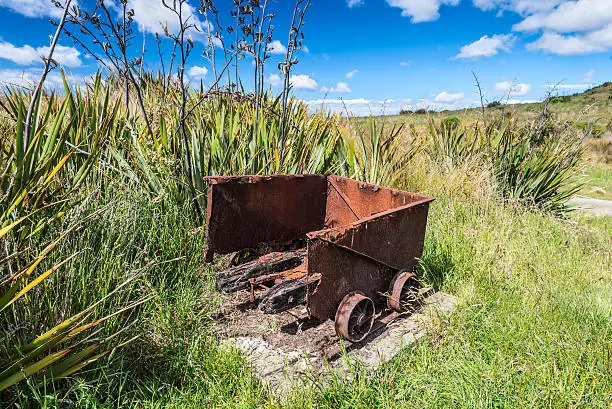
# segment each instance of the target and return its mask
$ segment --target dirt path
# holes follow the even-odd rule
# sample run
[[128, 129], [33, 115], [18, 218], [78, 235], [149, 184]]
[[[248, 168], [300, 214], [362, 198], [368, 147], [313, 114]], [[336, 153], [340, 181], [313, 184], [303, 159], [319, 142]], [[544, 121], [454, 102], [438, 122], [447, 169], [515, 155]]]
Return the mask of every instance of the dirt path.
[[604, 200], [578, 197], [570, 200], [569, 204], [578, 208], [583, 211], [591, 213], [598, 216], [612, 216], [612, 201], [608, 200]]

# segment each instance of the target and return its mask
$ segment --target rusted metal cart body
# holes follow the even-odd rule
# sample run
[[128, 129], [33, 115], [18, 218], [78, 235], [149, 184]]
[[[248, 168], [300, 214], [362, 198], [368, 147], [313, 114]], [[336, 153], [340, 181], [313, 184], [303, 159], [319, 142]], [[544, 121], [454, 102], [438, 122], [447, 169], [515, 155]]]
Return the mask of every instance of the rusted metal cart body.
[[[271, 176], [207, 177], [209, 183], [207, 217], [207, 261], [211, 261], [214, 253], [225, 254], [260, 248], [278, 249], [281, 244], [306, 243], [305, 261], [263, 279], [273, 279], [275, 285], [300, 278], [305, 282], [305, 303], [310, 314], [321, 320], [336, 318], [336, 330], [346, 336], [338, 326], [338, 314], [343, 314], [343, 305], [350, 310], [367, 299], [365, 307], [371, 309], [370, 303], [385, 294], [392, 296], [399, 272], [404, 274], [404, 281], [415, 276], [404, 272], [412, 272], [422, 254], [429, 206], [432, 197], [387, 188], [333, 175], [277, 175]], [[263, 281], [250, 277], [251, 286]], [[349, 310], [346, 320], [352, 317]], [[398, 297], [403, 289], [399, 288]]]

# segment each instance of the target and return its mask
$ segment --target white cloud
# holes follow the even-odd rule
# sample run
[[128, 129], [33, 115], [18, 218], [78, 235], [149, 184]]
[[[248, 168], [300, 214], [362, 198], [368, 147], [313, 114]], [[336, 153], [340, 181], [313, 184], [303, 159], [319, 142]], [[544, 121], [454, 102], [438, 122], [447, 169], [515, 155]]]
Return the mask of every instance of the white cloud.
[[355, 70], [351, 71], [345, 74], [345, 77], [349, 79], [353, 78], [359, 71], [358, 70]]
[[193, 66], [188, 70], [188, 76], [193, 79], [202, 79], [207, 75], [208, 71], [207, 67]]
[[400, 66], [405, 67], [409, 66], [409, 62], [405, 61], [401, 61], [399, 64]]
[[[0, 58], [9, 60], [19, 65], [31, 65], [38, 62], [42, 64], [41, 56], [47, 56], [51, 47], [46, 46], [35, 48], [29, 45], [25, 45], [20, 47], [7, 42], [0, 42]], [[76, 48], [57, 45], [54, 51], [53, 59], [61, 65], [72, 67], [78, 67], [82, 65], [80, 57], [80, 53]]]
[[527, 45], [527, 49], [532, 50], [541, 50], [560, 55], [577, 55], [590, 53], [603, 52], [612, 49], [612, 23], [602, 29], [589, 33], [564, 36], [553, 32], [546, 32], [536, 41]]
[[559, 4], [568, 0], [473, 0], [473, 4], [481, 9], [486, 11], [498, 9], [502, 12], [506, 10], [515, 12], [520, 14], [525, 15], [537, 12], [550, 11]]
[[[299, 90], [303, 90], [314, 91], [318, 89], [318, 84], [315, 80], [304, 74], [298, 75], [290, 75], [290, 83], [294, 89]], [[277, 74], [272, 74], [268, 76], [267, 81], [270, 85], [275, 86], [282, 86], [284, 80]]]
[[[40, 79], [42, 72], [42, 68], [30, 68], [25, 70], [13, 69], [0, 69], [0, 84], [10, 86], [24, 87], [30, 89], [34, 89]], [[52, 71], [47, 77], [44, 85], [46, 89], [61, 91], [63, 90], [63, 81], [59, 71]], [[67, 79], [70, 85], [81, 85], [88, 78], [78, 75], [67, 75]]]
[[17, 47], [10, 43], [6, 42], [0, 42], [0, 58], [9, 60], [17, 64], [22, 65], [28, 65], [32, 64], [37, 61], [41, 61], [39, 55], [36, 50], [32, 47], [28, 45], [24, 45], [23, 47]]
[[[69, 47], [60, 45], [56, 45], [53, 56], [53, 59], [57, 61], [60, 65], [64, 65], [70, 67], [79, 67], [83, 64], [80, 58], [81, 53], [77, 49], [73, 47]], [[47, 56], [50, 50], [49, 46], [37, 48], [37, 52], [43, 56]]]
[[484, 10], [498, 10], [499, 14], [507, 10], [522, 15], [523, 20], [513, 26], [513, 31], [526, 32], [542, 32], [541, 38], [527, 45], [528, 50], [536, 51], [540, 50], [560, 55], [575, 55], [605, 52], [612, 50], [612, 0], [473, 0], [474, 5]]
[[600, 29], [612, 22], [612, 5], [610, 0], [580, 0], [578, 1], [566, 1], [553, 10], [547, 13], [541, 12], [529, 16], [519, 23], [514, 26], [515, 31], [525, 31], [548, 30], [560, 33], [568, 33], [580, 31], [591, 31]]
[[495, 90], [498, 94], [502, 95], [517, 96], [524, 96], [530, 93], [532, 88], [530, 84], [510, 82], [505, 80], [504, 82], [500, 82], [495, 84]]
[[278, 55], [282, 54], [286, 54], [287, 50], [287, 48], [278, 40], [274, 40], [269, 43], [267, 47], [267, 51], [272, 54], [276, 54]]
[[343, 93], [351, 93], [352, 91], [349, 87], [347, 83], [343, 82], [338, 82], [336, 86], [331, 88], [323, 87], [321, 89], [322, 92]]
[[[0, 0], [0, 7], [6, 7], [17, 13], [21, 14], [27, 17], [55, 17], [53, 18], [61, 17], [63, 10], [57, 7], [49, 0]], [[71, 5], [78, 5], [77, 1], [73, 1]]]
[[387, 114], [396, 114], [402, 109], [407, 107], [412, 100], [410, 99], [395, 100], [391, 99], [383, 100], [372, 100], [360, 98], [354, 99], [320, 99], [305, 101], [309, 106], [312, 111], [322, 109], [338, 113], [346, 114], [348, 110], [351, 115], [361, 116]]
[[270, 85], [275, 86], [280, 86], [283, 84], [283, 80], [281, 78], [278, 74], [272, 74], [268, 76], [267, 81]]
[[295, 75], [290, 76], [290, 82], [294, 89], [299, 90], [307, 90], [312, 91], [317, 90], [318, 86], [317, 82], [313, 79], [307, 75], [303, 74]]
[[[134, 20], [140, 30], [145, 32], [163, 34], [164, 32], [163, 27], [167, 26], [169, 32], [174, 33], [178, 32], [180, 28], [178, 18], [174, 12], [168, 9], [163, 5], [161, 0], [130, 0], [128, 4], [134, 11]], [[200, 20], [198, 16], [200, 14], [188, 3], [183, 4], [183, 17], [191, 23], [196, 25], [197, 29], [190, 29], [186, 34], [196, 40], [204, 42], [208, 41], [205, 29], [213, 29], [210, 25]], [[167, 4], [172, 5], [171, 0]]]
[[35, 70], [31, 69], [29, 70], [7, 69], [0, 69], [0, 83], [10, 86], [13, 85], [20, 86], [33, 89], [36, 85], [40, 78], [41, 72], [43, 70]]
[[347, 7], [352, 8], [354, 7], [363, 5], [365, 1], [363, 0], [347, 0]]
[[500, 101], [502, 104], [511, 105], [521, 104], [538, 103], [542, 101], [538, 100], [522, 100], [514, 99], [511, 99], [507, 100]]
[[345, 104], [349, 106], [359, 104], [369, 104], [373, 102], [383, 102], [381, 101], [374, 101], [362, 98], [358, 98], [354, 99], [319, 99], [306, 101], [310, 104]]
[[453, 58], [455, 59], [473, 58], [486, 57], [490, 57], [498, 54], [500, 50], [509, 52], [515, 40], [513, 35], [507, 34], [509, 35], [494, 35], [490, 38], [487, 34], [478, 40], [470, 44], [461, 47], [459, 54]]
[[411, 17], [411, 21], [414, 23], [433, 21], [438, 19], [440, 15], [439, 10], [442, 5], [446, 5], [455, 6], [459, 4], [460, 0], [386, 0], [390, 6], [400, 8], [402, 11], [401, 15], [405, 17]]
[[436, 102], [443, 103], [452, 103], [464, 99], [465, 95], [462, 93], [452, 93], [442, 92], [436, 96], [434, 101]]
[[480, 102], [459, 101], [452, 103], [443, 103], [427, 100], [419, 100], [415, 102], [410, 98], [378, 100], [372, 100], [361, 98], [353, 99], [318, 99], [305, 101], [310, 107], [312, 111], [320, 109], [328, 110], [337, 113], [346, 114], [347, 110], [351, 114], [359, 116], [390, 114], [396, 114], [403, 110], [410, 110], [425, 109], [435, 111], [449, 109], [459, 109], [471, 106], [478, 106]]
[[591, 70], [584, 74], [581, 80], [581, 81], [589, 83], [593, 81], [593, 78], [596, 73], [596, 71], [595, 70]]

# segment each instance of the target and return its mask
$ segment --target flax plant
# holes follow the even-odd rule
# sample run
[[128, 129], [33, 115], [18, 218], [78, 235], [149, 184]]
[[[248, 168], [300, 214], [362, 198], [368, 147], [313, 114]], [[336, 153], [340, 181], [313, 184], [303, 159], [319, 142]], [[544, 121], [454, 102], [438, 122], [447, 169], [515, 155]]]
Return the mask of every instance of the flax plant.
[[[65, 215], [81, 198], [80, 188], [87, 184], [93, 170], [113, 167], [103, 161], [101, 154], [112, 135], [122, 132], [115, 121], [119, 105], [109, 101], [110, 87], [104, 87], [98, 75], [85, 94], [72, 92], [64, 76], [65, 96], [61, 99], [52, 93], [44, 98], [42, 93], [34, 102], [30, 127], [31, 139], [26, 138], [27, 97], [19, 91], [11, 90], [7, 96], [7, 108], [16, 119], [15, 134], [9, 137], [3, 136], [0, 163], [4, 171], [0, 177], [0, 241], [3, 252], [0, 274], [0, 324], [9, 323], [4, 314], [14, 314], [13, 306], [26, 298], [54, 274], [68, 267], [76, 253], [40, 271], [51, 253], [70, 235], [83, 226], [92, 215], [83, 218], [60, 232], [49, 242], [42, 245], [40, 249], [26, 244], [41, 236], [41, 232], [58, 226]], [[12, 356], [0, 356], [0, 392], [27, 378], [33, 378], [37, 383], [57, 380], [68, 376], [108, 354], [118, 346], [118, 333], [105, 337], [94, 337], [97, 328], [124, 311], [128, 311], [144, 301], [139, 300], [101, 318], [94, 316], [93, 311], [130, 281], [128, 280], [109, 294], [82, 311], [60, 322], [26, 345], [15, 345]]]

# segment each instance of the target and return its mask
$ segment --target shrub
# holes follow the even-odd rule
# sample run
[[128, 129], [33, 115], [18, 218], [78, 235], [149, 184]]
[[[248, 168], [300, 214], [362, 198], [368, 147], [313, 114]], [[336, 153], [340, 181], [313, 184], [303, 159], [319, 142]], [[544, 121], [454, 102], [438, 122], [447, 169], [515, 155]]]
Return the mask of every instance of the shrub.
[[491, 163], [498, 190], [503, 198], [516, 200], [531, 206], [561, 214], [568, 210], [566, 203], [582, 186], [575, 177], [578, 172], [578, 162], [583, 152], [582, 140], [575, 136], [562, 134], [557, 131], [553, 133], [541, 134], [543, 127], [537, 121], [528, 128], [518, 127], [515, 122], [506, 120], [505, 122], [493, 125], [488, 131], [492, 142]]
[[502, 103], [500, 101], [496, 100], [497, 101], [493, 101], [487, 104], [487, 108], [494, 108], [501, 107], [502, 105]]
[[456, 116], [449, 116], [444, 119], [444, 127], [452, 129], [458, 127], [460, 123], [460, 119]]
[[566, 203], [581, 187], [576, 178], [578, 171], [578, 162], [582, 153], [582, 139], [562, 133], [562, 128], [551, 126], [549, 117], [543, 116], [528, 127], [521, 127], [514, 121], [508, 118], [490, 123], [486, 129], [479, 125], [467, 127], [460, 124], [455, 127], [448, 127], [445, 120], [437, 128], [431, 119], [429, 123], [426, 151], [431, 159], [445, 170], [449, 171], [465, 163], [468, 159], [478, 162], [486, 169], [490, 169], [495, 183], [495, 188], [502, 199], [518, 201], [527, 205], [561, 214], [567, 210]]
[[555, 104], [560, 103], [564, 103], [572, 101], [570, 96], [558, 96], [550, 99], [550, 103]]
[[[109, 90], [98, 77], [85, 93], [71, 93], [64, 76], [66, 96], [59, 101], [54, 94], [35, 100], [33, 117], [40, 119], [32, 123], [30, 140], [25, 136], [25, 115], [30, 98], [18, 91], [8, 89], [7, 102], [15, 121], [13, 137], [6, 139], [6, 149], [0, 149], [0, 164], [5, 171], [0, 177], [0, 245], [7, 255], [0, 270], [0, 337], [3, 341], [0, 347], [0, 393], [27, 378], [39, 379], [43, 385], [69, 376], [113, 351], [122, 331], [104, 335], [104, 328], [119, 320], [120, 313], [134, 308], [136, 304], [125, 306], [116, 305], [116, 314], [101, 316], [94, 311], [129, 280], [77, 311], [70, 311], [63, 302], [49, 303], [45, 296], [49, 295], [48, 282], [52, 280], [55, 272], [74, 260], [84, 249], [54, 259], [56, 250], [77, 230], [87, 224], [89, 217], [81, 217], [62, 230], [62, 222], [67, 214], [73, 211], [84, 196], [80, 190], [86, 186], [99, 162], [102, 147], [118, 129], [122, 129], [123, 121], [116, 117], [118, 102], [109, 104]], [[39, 335], [42, 327], [48, 330]]]
[[479, 133], [477, 128], [467, 127], [459, 125], [455, 126], [446, 126], [446, 121], [442, 121], [438, 128], [430, 117], [428, 125], [428, 131], [427, 135], [428, 143], [426, 149], [431, 159], [445, 169], [450, 170], [461, 164], [466, 158], [478, 156], [481, 150], [482, 145]]
[[409, 169], [408, 165], [416, 154], [421, 150], [421, 145], [400, 139], [405, 125], [394, 126], [388, 131], [375, 118], [369, 117], [362, 126], [355, 118], [350, 119], [353, 126], [341, 128], [343, 136], [339, 157], [340, 161], [339, 173], [365, 182], [389, 186], [395, 186], [406, 177], [406, 173]]
[[606, 131], [607, 127], [599, 123], [590, 121], [582, 121], [574, 124], [576, 128], [584, 133], [588, 133], [587, 137], [596, 138], [601, 138]]

